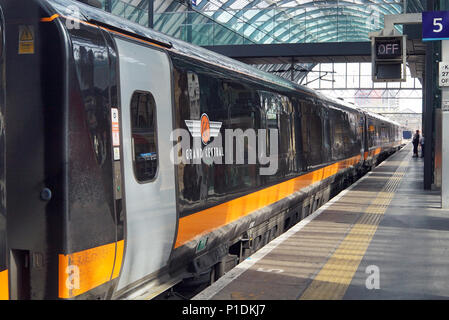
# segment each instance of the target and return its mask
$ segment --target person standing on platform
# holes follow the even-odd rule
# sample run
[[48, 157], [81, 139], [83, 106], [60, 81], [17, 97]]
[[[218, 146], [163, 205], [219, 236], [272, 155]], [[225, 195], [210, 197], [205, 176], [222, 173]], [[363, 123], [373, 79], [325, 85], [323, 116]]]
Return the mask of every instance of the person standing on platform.
[[416, 132], [413, 137], [412, 141], [413, 147], [413, 157], [418, 157], [418, 146], [420, 141], [420, 137], [419, 130], [416, 130]]
[[420, 142], [421, 150], [421, 156], [423, 159], [424, 155], [424, 152], [425, 140], [424, 136], [421, 136]]

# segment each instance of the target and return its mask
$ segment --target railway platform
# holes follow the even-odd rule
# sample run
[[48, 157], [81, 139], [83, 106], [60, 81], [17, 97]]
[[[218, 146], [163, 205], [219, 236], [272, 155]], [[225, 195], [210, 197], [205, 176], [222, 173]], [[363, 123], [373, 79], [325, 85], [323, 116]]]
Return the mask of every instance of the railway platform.
[[412, 158], [412, 146], [410, 144], [394, 154], [350, 187], [332, 199], [326, 204], [230, 271], [208, 288], [195, 296], [193, 300], [318, 300], [387, 299], [447, 299], [449, 290], [449, 211], [441, 209], [439, 191], [423, 191], [423, 158]]

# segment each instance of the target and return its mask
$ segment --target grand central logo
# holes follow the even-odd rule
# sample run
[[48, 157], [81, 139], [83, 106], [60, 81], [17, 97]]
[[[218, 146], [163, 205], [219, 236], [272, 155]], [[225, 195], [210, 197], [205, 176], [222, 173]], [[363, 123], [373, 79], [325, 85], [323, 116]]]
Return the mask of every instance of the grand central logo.
[[[224, 156], [223, 147], [221, 146], [207, 146], [211, 139], [219, 136], [221, 127], [222, 127], [222, 122], [211, 122], [207, 114], [203, 113], [200, 120], [185, 120], [186, 125], [190, 133], [194, 139], [194, 147], [191, 150], [190, 148], [186, 149], [186, 160], [193, 160], [207, 158], [215, 158]], [[195, 145], [195, 141], [198, 140], [194, 138], [201, 138], [202, 143], [205, 147], [203, 148], [200, 146]]]
[[[181, 128], [173, 130], [170, 140], [177, 143], [173, 146], [170, 156], [173, 164], [195, 165], [204, 163], [209, 165], [218, 164], [256, 164], [258, 159], [260, 165], [259, 170], [260, 175], [272, 175], [276, 173], [278, 168], [278, 129], [260, 129], [256, 130], [251, 128], [245, 130], [239, 129], [224, 129], [224, 138], [221, 134], [223, 123], [216, 121], [211, 121], [207, 114], [203, 113], [199, 119], [184, 120], [188, 130]], [[269, 154], [267, 151], [267, 143], [269, 143]], [[191, 144], [193, 139], [193, 147]]]
[[185, 120], [187, 127], [191, 134], [193, 138], [201, 137], [203, 144], [207, 145], [211, 137], [217, 137], [220, 132], [221, 127], [223, 122], [210, 122], [208, 115], [204, 113], [201, 117], [201, 120]]

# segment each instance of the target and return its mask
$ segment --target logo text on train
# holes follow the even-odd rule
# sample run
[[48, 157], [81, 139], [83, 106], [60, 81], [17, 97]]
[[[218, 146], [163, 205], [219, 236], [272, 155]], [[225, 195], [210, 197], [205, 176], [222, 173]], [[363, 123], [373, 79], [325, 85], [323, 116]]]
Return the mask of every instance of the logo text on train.
[[[263, 175], [272, 175], [276, 173], [278, 168], [278, 129], [257, 129], [249, 128], [244, 131], [240, 128], [232, 129], [224, 129], [224, 139], [221, 132], [223, 122], [211, 121], [207, 114], [203, 113], [199, 119], [184, 120], [188, 130], [181, 128], [173, 130], [171, 137], [171, 141], [178, 142], [174, 146], [170, 155], [171, 159], [174, 164], [199, 164], [204, 163], [209, 165], [216, 164], [256, 164], [258, 159], [260, 166], [259, 174]], [[267, 144], [269, 144], [269, 154], [267, 151]], [[193, 139], [193, 146], [190, 144]], [[225, 143], [223, 148], [223, 138]]]
[[185, 120], [187, 127], [191, 134], [193, 138], [200, 137], [204, 145], [207, 145], [211, 137], [217, 137], [220, 132], [221, 127], [223, 122], [213, 122], [209, 121], [208, 115], [204, 113], [201, 117], [201, 120]]
[[[186, 160], [192, 160], [206, 158], [224, 157], [223, 146], [207, 146], [211, 139], [212, 138], [216, 138], [220, 133], [222, 122], [210, 122], [208, 115], [203, 113], [200, 120], [185, 120], [186, 125], [190, 133], [194, 139], [194, 149], [188, 148], [186, 150]], [[201, 142], [206, 147], [196, 146], [195, 143], [195, 138], [201, 138]]]

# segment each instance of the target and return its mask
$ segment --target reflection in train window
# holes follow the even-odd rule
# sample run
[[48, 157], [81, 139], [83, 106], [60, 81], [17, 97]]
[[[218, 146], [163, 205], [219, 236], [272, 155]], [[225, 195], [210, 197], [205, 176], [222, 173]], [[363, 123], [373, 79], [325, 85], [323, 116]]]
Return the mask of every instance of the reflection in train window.
[[133, 158], [134, 171], [136, 179], [140, 182], [146, 182], [152, 180], [156, 175], [158, 163], [157, 155], [156, 114], [155, 102], [153, 96], [147, 92], [135, 92], [132, 97], [131, 104], [131, 122]]

